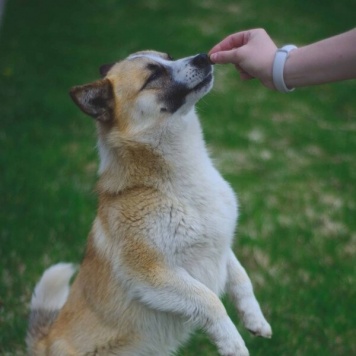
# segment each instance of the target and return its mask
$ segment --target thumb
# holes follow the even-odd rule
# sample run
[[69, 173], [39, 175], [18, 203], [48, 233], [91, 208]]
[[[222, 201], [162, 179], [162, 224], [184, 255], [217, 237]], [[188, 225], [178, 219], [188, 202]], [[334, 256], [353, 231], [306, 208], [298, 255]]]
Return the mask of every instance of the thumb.
[[236, 49], [232, 49], [234, 50], [216, 52], [211, 54], [210, 56], [210, 60], [214, 63], [219, 64], [225, 64], [227, 63], [238, 64], [238, 50]]

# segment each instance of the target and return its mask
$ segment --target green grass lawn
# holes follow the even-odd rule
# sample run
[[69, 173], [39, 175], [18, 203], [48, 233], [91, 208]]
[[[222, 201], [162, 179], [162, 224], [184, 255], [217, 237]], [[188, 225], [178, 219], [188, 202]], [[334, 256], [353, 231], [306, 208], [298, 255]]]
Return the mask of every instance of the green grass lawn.
[[[34, 285], [45, 268], [59, 261], [80, 262], [96, 206], [95, 185], [97, 160], [94, 123], [74, 106], [68, 95], [69, 87], [98, 79], [98, 66], [122, 58], [135, 51], [150, 48], [168, 52], [176, 58], [206, 51], [225, 35], [246, 28], [265, 27], [280, 45], [288, 43], [304, 44], [347, 30], [355, 26], [356, 5], [354, 1], [279, 0], [203, 1], [126, 0], [76, 1], [12, 0], [7, 3], [0, 33], [0, 355], [23, 355], [28, 305]], [[226, 299], [227, 310], [238, 326], [252, 355], [327, 356], [356, 354], [355, 272], [356, 236], [356, 81], [297, 90], [288, 96], [270, 91], [255, 81], [242, 83], [231, 66], [217, 66], [214, 90], [198, 104], [207, 143], [218, 167], [239, 195], [241, 210], [235, 252], [251, 277], [257, 296], [274, 332], [272, 340], [255, 339], [242, 328], [235, 311]], [[197, 333], [179, 355], [217, 355], [216, 350], [203, 333]]]

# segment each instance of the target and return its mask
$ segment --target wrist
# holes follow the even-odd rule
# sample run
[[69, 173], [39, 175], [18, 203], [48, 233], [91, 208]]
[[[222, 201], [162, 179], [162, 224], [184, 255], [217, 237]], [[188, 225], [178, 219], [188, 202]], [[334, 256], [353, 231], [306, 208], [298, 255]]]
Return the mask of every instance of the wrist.
[[289, 88], [286, 83], [284, 74], [285, 70], [285, 66], [289, 56], [290, 52], [298, 48], [294, 45], [287, 45], [280, 48], [276, 51], [273, 63], [272, 70], [272, 78], [275, 89], [283, 93], [293, 92], [294, 88]]

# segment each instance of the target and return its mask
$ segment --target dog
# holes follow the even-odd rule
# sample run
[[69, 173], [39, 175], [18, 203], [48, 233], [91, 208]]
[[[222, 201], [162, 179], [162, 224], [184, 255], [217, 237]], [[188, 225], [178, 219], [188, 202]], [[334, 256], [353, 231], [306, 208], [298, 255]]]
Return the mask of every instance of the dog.
[[238, 213], [236, 197], [232, 189], [214, 167], [206, 149], [200, 124], [195, 109], [196, 102], [209, 92], [213, 84], [213, 67], [207, 55], [201, 54], [174, 60], [167, 54], [154, 51], [140, 51], [119, 62], [101, 67], [102, 79], [71, 89], [70, 96], [84, 113], [94, 118], [97, 124], [99, 157], [98, 208], [88, 239], [85, 256], [70, 288], [70, 281], [76, 269], [70, 264], [60, 263], [47, 269], [35, 288], [32, 298], [27, 344], [30, 355], [114, 355], [129, 356], [173, 354], [189, 337], [196, 328], [202, 328], [216, 346], [221, 356], [248, 355], [248, 351], [242, 338], [227, 313], [219, 297], [226, 291], [234, 303], [246, 328], [254, 334], [269, 338], [272, 332], [255, 297], [250, 279], [231, 249]]

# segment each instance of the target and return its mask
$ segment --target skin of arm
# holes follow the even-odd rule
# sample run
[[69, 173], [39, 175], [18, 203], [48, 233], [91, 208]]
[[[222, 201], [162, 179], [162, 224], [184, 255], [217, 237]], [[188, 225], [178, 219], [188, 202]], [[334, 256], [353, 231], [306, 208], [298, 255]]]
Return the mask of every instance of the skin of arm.
[[[356, 28], [350, 31], [301, 47], [290, 52], [284, 68], [284, 78], [285, 82], [288, 87], [300, 87], [356, 78]], [[242, 80], [257, 78], [268, 88], [275, 89], [272, 78], [272, 67], [275, 54], [277, 47], [265, 30], [261, 29], [255, 29], [236, 33], [225, 38], [208, 52], [213, 63], [233, 63], [239, 72]]]
[[290, 52], [289, 56], [286, 62], [284, 70], [284, 76], [285, 82], [288, 87], [300, 87], [338, 81], [356, 78], [356, 28], [342, 34], [302, 47]]

